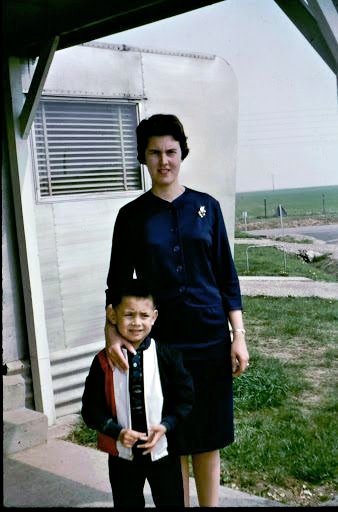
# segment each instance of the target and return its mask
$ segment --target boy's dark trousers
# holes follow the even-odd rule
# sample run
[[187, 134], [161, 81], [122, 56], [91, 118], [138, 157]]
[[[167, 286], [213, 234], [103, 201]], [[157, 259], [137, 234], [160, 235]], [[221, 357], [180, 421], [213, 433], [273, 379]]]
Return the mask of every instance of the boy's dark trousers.
[[108, 463], [109, 465], [109, 476], [112, 489], [114, 507], [145, 507], [144, 490], [144, 486], [146, 479], [148, 480], [151, 490], [153, 500], [156, 507], [184, 507], [184, 498], [181, 468], [179, 456], [169, 455], [153, 462], [151, 460], [150, 454], [144, 456], [141, 453], [131, 461], [126, 460], [119, 457], [109, 455]]

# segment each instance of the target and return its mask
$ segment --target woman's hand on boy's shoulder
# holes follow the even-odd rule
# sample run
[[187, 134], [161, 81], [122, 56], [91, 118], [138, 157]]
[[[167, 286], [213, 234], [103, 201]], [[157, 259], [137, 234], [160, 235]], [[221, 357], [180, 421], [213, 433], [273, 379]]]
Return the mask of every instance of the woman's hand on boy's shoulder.
[[129, 367], [127, 358], [124, 357], [122, 350], [122, 346], [134, 354], [135, 354], [135, 350], [132, 344], [119, 335], [116, 329], [115, 325], [111, 324], [106, 318], [105, 329], [104, 327], [105, 337], [105, 348], [109, 365], [112, 369], [117, 368], [122, 371], [126, 371]]

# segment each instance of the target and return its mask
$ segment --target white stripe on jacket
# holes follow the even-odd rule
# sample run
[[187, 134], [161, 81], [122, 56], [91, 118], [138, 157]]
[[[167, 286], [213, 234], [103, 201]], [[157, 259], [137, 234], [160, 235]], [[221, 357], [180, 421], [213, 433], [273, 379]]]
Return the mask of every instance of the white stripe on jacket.
[[[163, 397], [158, 365], [155, 340], [151, 339], [151, 343], [147, 349], [143, 351], [143, 367], [145, 411], [148, 433], [150, 430], [151, 426], [160, 424], [162, 419]], [[115, 396], [117, 419], [118, 423], [125, 428], [131, 428], [130, 396], [129, 395], [129, 371], [122, 372], [116, 368], [113, 373]], [[150, 454], [152, 461], [158, 460], [168, 454], [167, 447], [167, 437], [163, 435], [152, 450]], [[119, 440], [117, 442], [117, 447], [120, 457], [129, 460], [133, 459], [132, 449], [124, 447]], [[127, 359], [127, 350], [122, 347], [123, 354]]]

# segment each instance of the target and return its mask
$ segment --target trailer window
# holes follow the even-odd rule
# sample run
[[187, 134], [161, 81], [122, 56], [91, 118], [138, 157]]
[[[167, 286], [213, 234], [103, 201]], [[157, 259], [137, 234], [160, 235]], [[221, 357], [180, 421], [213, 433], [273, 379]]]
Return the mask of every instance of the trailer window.
[[40, 199], [55, 198], [73, 195], [89, 195], [125, 191], [136, 191], [142, 189], [141, 169], [137, 157], [136, 145], [137, 105], [129, 103], [117, 103], [112, 101], [88, 100], [42, 99], [40, 103], [34, 121], [34, 147], [38, 195]]

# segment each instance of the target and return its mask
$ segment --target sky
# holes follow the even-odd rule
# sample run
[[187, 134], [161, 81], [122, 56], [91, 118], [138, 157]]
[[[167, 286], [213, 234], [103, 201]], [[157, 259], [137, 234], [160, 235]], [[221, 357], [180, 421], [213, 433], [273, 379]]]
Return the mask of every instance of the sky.
[[102, 38], [97, 41], [163, 50], [214, 54], [225, 59], [231, 66], [237, 78], [239, 94], [238, 145], [237, 149], [236, 188], [237, 192], [305, 187], [338, 185], [338, 129], [337, 84], [335, 75], [284, 13], [279, 8], [273, 0], [227, 0], [154, 23]]

